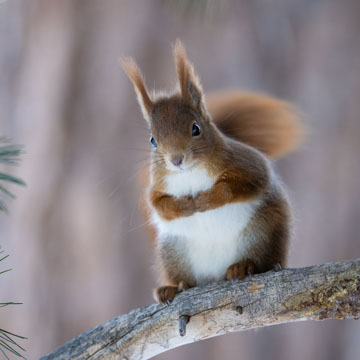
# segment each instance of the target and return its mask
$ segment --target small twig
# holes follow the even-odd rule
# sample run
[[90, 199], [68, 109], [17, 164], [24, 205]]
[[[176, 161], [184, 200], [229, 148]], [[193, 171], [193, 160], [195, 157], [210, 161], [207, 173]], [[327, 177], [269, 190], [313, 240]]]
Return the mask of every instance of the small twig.
[[185, 336], [186, 334], [186, 326], [188, 323], [190, 319], [191, 318], [187, 315], [181, 315], [179, 319], [179, 332], [180, 336]]

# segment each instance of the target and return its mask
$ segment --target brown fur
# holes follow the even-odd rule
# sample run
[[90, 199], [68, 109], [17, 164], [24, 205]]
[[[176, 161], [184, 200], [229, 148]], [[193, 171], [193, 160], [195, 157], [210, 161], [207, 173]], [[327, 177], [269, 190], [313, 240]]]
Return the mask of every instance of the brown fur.
[[187, 60], [186, 53], [183, 45], [180, 40], [177, 40], [174, 49], [174, 55], [176, 70], [179, 82], [180, 92], [183, 101], [197, 109], [202, 111], [202, 89], [199, 81], [197, 77], [194, 72], [192, 64]]
[[228, 280], [242, 279], [255, 273], [256, 266], [255, 265], [253, 261], [249, 260], [242, 260], [228, 267], [225, 278]]
[[229, 92], [215, 93], [206, 96], [207, 108], [215, 124], [225, 135], [254, 147], [261, 151], [270, 158], [278, 158], [297, 148], [304, 138], [305, 130], [303, 124], [298, 120], [299, 115], [292, 105], [284, 101], [278, 100], [265, 95], [235, 91], [227, 91]]
[[190, 196], [184, 196], [177, 198], [175, 198], [165, 193], [156, 191], [151, 191], [150, 196], [150, 202], [155, 209], [157, 210], [161, 217], [167, 220], [172, 220], [176, 218], [189, 216], [193, 215], [196, 211], [195, 199]]
[[[156, 211], [159, 216], [168, 221], [217, 208], [229, 203], [261, 200], [261, 204], [243, 232], [242, 236], [245, 241], [252, 239], [252, 244], [247, 259], [240, 259], [234, 264], [229, 264], [225, 279], [243, 278], [246, 274], [268, 271], [278, 264], [285, 267], [290, 228], [290, 213], [287, 199], [276, 178], [272, 175], [271, 166], [264, 154], [272, 158], [278, 157], [295, 148], [299, 143], [302, 132], [302, 128], [288, 103], [260, 95], [236, 93], [209, 99], [209, 108], [216, 122], [211, 119], [204, 102], [201, 86], [191, 64], [187, 60], [185, 50], [181, 43], [177, 42], [174, 49], [175, 61], [179, 84], [179, 93], [151, 100], [140, 71], [132, 59], [125, 62], [125, 70], [133, 82], [152, 134], [157, 143], [157, 147], [152, 154], [151, 177], [148, 195], [150, 211]], [[178, 249], [163, 241], [158, 249], [158, 261], [165, 281], [168, 285], [155, 289], [155, 298], [160, 302], [168, 302], [183, 288], [197, 286], [196, 280], [186, 259]], [[171, 160], [184, 155], [184, 163], [191, 163], [204, 168], [217, 180], [212, 188], [192, 196], [175, 197], [166, 193], [165, 178], [171, 171]], [[194, 121], [201, 127], [200, 136], [193, 137], [191, 132]]]
[[126, 73], [133, 83], [135, 91], [136, 91], [144, 116], [147, 121], [148, 116], [153, 106], [153, 102], [150, 98], [147, 88], [145, 84], [143, 75], [135, 62], [132, 58], [125, 58], [121, 60], [122, 66]]
[[179, 281], [177, 286], [170, 285], [162, 286], [158, 287], [154, 289], [153, 294], [154, 298], [160, 303], [162, 303], [169, 304], [171, 300], [175, 297], [175, 295], [190, 288], [184, 281]]

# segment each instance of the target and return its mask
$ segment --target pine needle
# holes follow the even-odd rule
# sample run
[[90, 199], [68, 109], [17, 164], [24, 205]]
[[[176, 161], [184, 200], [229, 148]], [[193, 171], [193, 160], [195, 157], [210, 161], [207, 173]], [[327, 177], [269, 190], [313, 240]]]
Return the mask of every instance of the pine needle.
[[[22, 339], [23, 341], [26, 337], [18, 335], [6, 330], [0, 328], [0, 353], [2, 353], [6, 359], [9, 359], [7, 353], [11, 353], [23, 359], [26, 358], [18, 351], [27, 351], [14, 340], [14, 338]], [[0, 308], [5, 307], [11, 305], [19, 305], [23, 303], [9, 301], [0, 303]], [[0, 263], [9, 257], [9, 255], [6, 255], [0, 258]], [[6, 273], [12, 269], [7, 269], [0, 272], [0, 275]], [[0, 255], [4, 252], [0, 246]]]
[[[9, 140], [4, 137], [0, 137], [0, 144], [0, 164], [9, 165], [17, 165], [20, 160], [20, 156], [23, 152], [23, 146], [8, 144]], [[0, 172], [0, 194], [4, 195], [9, 198], [14, 199], [15, 195], [13, 194], [2, 185], [1, 181], [9, 183], [13, 183], [18, 185], [25, 186], [25, 182], [18, 178], [14, 176]], [[4, 201], [0, 197], [0, 210], [8, 214], [8, 209]]]

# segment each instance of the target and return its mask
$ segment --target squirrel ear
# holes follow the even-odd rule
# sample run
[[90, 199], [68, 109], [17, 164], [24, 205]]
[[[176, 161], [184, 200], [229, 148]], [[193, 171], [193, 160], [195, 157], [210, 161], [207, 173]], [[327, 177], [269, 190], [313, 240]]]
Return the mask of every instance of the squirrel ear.
[[125, 58], [121, 60], [121, 64], [125, 72], [132, 82], [134, 86], [141, 109], [144, 117], [147, 122], [150, 123], [150, 113], [152, 108], [154, 104], [149, 95], [145, 83], [144, 78], [139, 68], [135, 62], [132, 58]]
[[176, 68], [180, 89], [181, 94], [184, 100], [196, 108], [202, 111], [203, 105], [203, 94], [201, 86], [198, 78], [195, 74], [192, 64], [187, 60], [186, 53], [185, 49], [181, 41], [177, 39], [173, 50]]

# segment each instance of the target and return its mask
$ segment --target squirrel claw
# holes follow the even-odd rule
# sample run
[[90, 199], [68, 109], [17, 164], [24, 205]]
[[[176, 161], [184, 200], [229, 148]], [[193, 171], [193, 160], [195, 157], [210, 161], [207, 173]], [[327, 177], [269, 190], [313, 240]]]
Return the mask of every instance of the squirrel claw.
[[189, 289], [189, 287], [186, 282], [182, 281], [180, 281], [178, 287], [178, 292], [182, 292], [188, 289]]

